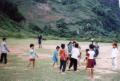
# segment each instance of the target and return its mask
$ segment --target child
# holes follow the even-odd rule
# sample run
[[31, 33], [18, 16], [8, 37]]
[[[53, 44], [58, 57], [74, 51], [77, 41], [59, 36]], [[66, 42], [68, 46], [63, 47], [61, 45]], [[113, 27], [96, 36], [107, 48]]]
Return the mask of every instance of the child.
[[42, 48], [42, 38], [43, 40], [42, 35], [40, 35], [39, 37], [38, 35], [38, 40], [39, 48]]
[[95, 52], [95, 56], [93, 57], [98, 57], [99, 53], [99, 46], [97, 41], [95, 44], [94, 50]]
[[69, 41], [68, 48], [69, 57], [71, 57], [71, 53], [73, 45], [71, 41], [70, 43]]
[[112, 64], [113, 70], [116, 70], [117, 68], [117, 61], [118, 51], [118, 47], [117, 43], [113, 43], [112, 56], [111, 55], [112, 59]]
[[65, 44], [61, 44], [60, 57], [60, 73], [62, 69], [62, 74], [65, 74], [66, 66], [67, 59], [67, 55], [65, 49]]
[[34, 70], [35, 66], [35, 60], [37, 56], [38, 58], [38, 56], [35, 51], [34, 46], [34, 44], [30, 44], [30, 45], [29, 58], [29, 62], [28, 67], [32, 64]]
[[87, 59], [88, 59], [87, 63], [88, 61], [87, 65], [88, 73], [91, 80], [95, 79], [94, 78], [94, 71], [93, 73], [94, 65], [94, 56], [95, 54], [94, 49], [94, 45], [92, 44], [91, 43], [89, 47], [90, 49], [88, 52], [88, 56]]
[[86, 65], [86, 70], [87, 68], [87, 66], [89, 54], [88, 53], [89, 49], [86, 49], [86, 56], [84, 61]]
[[57, 62], [57, 66], [58, 64], [58, 55], [60, 47], [58, 46], [57, 45], [56, 49], [53, 54], [53, 63], [54, 61], [53, 66], [54, 67]]
[[73, 46], [72, 42], [69, 42], [68, 46], [67, 44], [68, 48], [68, 54], [67, 65], [71, 64], [70, 63], [71, 55], [71, 53]]
[[4, 41], [2, 42], [0, 48], [1, 46], [1, 56], [0, 63], [3, 63], [4, 60], [4, 64], [7, 64], [7, 55], [9, 51], [9, 50], [6, 43], [6, 38], [1, 39]]
[[70, 70], [73, 65], [74, 67], [74, 71], [78, 71], [77, 70], [78, 59], [80, 55], [79, 46], [79, 44], [76, 43], [74, 48], [73, 48], [71, 53], [72, 53], [70, 64], [69, 69]]

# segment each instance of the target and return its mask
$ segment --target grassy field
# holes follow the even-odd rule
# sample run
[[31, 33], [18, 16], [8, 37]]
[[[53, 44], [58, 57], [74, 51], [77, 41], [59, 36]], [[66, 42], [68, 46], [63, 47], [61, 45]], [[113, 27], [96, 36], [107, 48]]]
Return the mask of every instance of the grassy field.
[[[36, 46], [37, 51], [40, 57], [37, 61], [35, 70], [31, 69], [33, 68], [28, 68], [26, 67], [28, 62], [26, 58], [26, 53], [29, 48], [29, 44], [32, 43], [37, 44], [37, 41], [34, 39], [9, 39], [8, 42], [9, 46], [11, 49], [11, 54], [10, 52], [8, 59], [9, 57], [9, 63], [6, 65], [4, 65], [0, 64], [0, 81], [90, 81], [87, 78], [87, 74], [84, 67], [80, 67], [78, 72], [74, 72], [70, 71], [70, 72], [67, 71], [65, 75], [61, 75], [59, 72], [58, 68], [53, 68], [52, 65], [51, 57], [48, 56], [51, 56], [53, 50], [56, 45], [60, 45], [60, 43], [66, 43], [69, 41], [63, 41], [65, 40], [60, 41], [52, 40], [48, 40], [44, 41], [44, 45], [42, 49], [37, 49], [38, 47]], [[102, 73], [98, 71], [95, 71], [95, 81], [120, 81], [120, 75], [119, 71], [116, 73], [104, 73], [105, 69]], [[88, 44], [90, 43], [86, 43], [82, 42], [80, 44], [83, 46]], [[106, 46], [109, 46], [109, 44], [106, 44]], [[44, 56], [44, 58], [40, 58], [43, 56]], [[17, 52], [15, 51], [16, 49], [17, 51]]]

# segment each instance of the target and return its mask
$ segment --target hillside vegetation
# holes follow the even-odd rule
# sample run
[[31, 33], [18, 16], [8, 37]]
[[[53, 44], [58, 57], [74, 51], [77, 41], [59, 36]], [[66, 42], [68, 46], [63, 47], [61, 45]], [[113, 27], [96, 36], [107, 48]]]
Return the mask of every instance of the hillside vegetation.
[[92, 38], [96, 38], [96, 40], [102, 41], [100, 40], [107, 41], [118, 40], [119, 42], [120, 32], [120, 13], [119, 15], [120, 10], [118, 7], [118, 1], [116, 0], [1, 0], [0, 5], [1, 3], [0, 10], [0, 36], [18, 37], [28, 37], [35, 36], [39, 34], [54, 36], [70, 38], [76, 38], [82, 40], [88, 40]]

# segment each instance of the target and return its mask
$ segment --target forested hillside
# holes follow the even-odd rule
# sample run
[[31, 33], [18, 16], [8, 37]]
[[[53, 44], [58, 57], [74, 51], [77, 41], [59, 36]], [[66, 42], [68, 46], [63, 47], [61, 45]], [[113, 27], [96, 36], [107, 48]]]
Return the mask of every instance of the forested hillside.
[[74, 38], [74, 37], [86, 40], [88, 40], [92, 38], [97, 38], [97, 40], [104, 40], [102, 41], [109, 40], [107, 41], [115, 40], [119, 40], [120, 36], [120, 10], [118, 4], [118, 0], [0, 0], [0, 36], [19, 37], [26, 37], [35, 36], [39, 34], [56, 36], [70, 38]]

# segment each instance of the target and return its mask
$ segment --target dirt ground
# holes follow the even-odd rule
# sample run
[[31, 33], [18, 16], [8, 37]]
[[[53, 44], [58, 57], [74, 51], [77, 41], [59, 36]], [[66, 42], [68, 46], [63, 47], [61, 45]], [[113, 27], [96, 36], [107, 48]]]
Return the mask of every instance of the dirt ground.
[[[111, 67], [112, 69], [111, 60], [111, 51], [112, 47], [110, 43], [99, 43], [100, 49], [100, 53], [97, 59], [96, 58], [97, 62], [97, 66], [95, 67], [95, 71], [100, 73], [101, 74], [118, 73], [114, 71], [112, 71]], [[10, 48], [12, 54], [14, 54], [19, 55], [17, 56], [23, 59], [23, 60], [27, 60], [26, 51], [30, 50], [28, 49], [30, 48], [25, 45], [16, 45], [14, 46], [10, 46], [11, 50]], [[38, 52], [39, 56], [38, 60], [44, 60], [42, 59], [46, 60], [44, 59], [49, 60], [50, 60], [52, 56], [52, 52], [49, 53], [50, 50], [54, 50], [56, 46], [56, 44], [48, 44], [44, 43], [43, 46], [44, 47], [40, 50], [45, 49], [43, 50], [47, 52], [48, 50], [48, 53], [43, 53], [40, 51]], [[83, 55], [85, 50], [87, 48], [88, 48], [89, 43], [87, 42], [79, 42], [79, 43], [81, 47]], [[120, 54], [118, 57], [118, 65], [120, 62]], [[39, 50], [37, 44], [36, 42], [36, 49]], [[120, 66], [117, 68], [120, 69]], [[101, 76], [97, 76], [95, 77], [99, 77]]]

